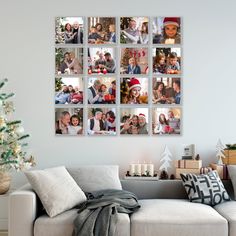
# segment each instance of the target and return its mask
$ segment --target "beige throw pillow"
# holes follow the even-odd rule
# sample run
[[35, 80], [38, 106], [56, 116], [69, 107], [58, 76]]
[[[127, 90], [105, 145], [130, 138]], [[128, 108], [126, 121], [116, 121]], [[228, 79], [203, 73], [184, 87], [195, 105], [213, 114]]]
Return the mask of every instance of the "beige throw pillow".
[[63, 212], [72, 208], [78, 204], [86, 201], [86, 197], [84, 193], [74, 180], [70, 175], [64, 166], [60, 166], [62, 167], [58, 167], [42, 170], [27, 171], [25, 174], [32, 187], [37, 194], [41, 201], [47, 213], [51, 218]]

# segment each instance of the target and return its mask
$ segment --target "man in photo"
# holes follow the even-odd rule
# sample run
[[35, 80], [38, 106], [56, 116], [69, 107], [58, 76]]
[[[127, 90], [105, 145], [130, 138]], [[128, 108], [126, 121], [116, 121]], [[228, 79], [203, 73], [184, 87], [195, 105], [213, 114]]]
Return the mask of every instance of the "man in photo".
[[98, 69], [99, 68], [100, 69], [104, 67], [106, 63], [106, 60], [105, 60], [103, 52], [101, 52], [99, 53], [99, 57], [95, 62], [95, 68]]
[[139, 121], [139, 125], [138, 134], [148, 134], [146, 119], [146, 118], [145, 114], [140, 113], [138, 119]]
[[60, 116], [59, 120], [55, 122], [57, 123], [55, 125], [56, 134], [68, 134], [68, 127], [70, 123], [70, 113], [67, 111], [63, 111]]
[[174, 99], [174, 103], [176, 104], [180, 104], [181, 98], [180, 83], [180, 81], [179, 80], [175, 80], [173, 83], [173, 87], [175, 94]]
[[102, 101], [102, 97], [99, 92], [99, 90], [101, 86], [101, 81], [99, 80], [95, 80], [93, 85], [88, 88], [88, 104], [96, 104]]
[[58, 92], [55, 97], [55, 104], [64, 104], [69, 103], [70, 97], [70, 92], [68, 86], [64, 85], [64, 87], [63, 85], [61, 91]]
[[167, 121], [169, 125], [170, 129], [169, 133], [180, 134], [180, 119], [176, 118], [175, 117], [173, 111], [169, 111], [168, 114], [168, 119]]
[[136, 27], [137, 27], [136, 21], [133, 19], [129, 21], [129, 25], [127, 29], [121, 31], [121, 32], [125, 37], [126, 43], [129, 44], [137, 44], [140, 36], [140, 32], [139, 31]]
[[72, 42], [74, 44], [83, 44], [83, 33], [80, 29], [78, 21], [74, 21], [73, 25], [73, 29], [72, 32], [74, 36], [74, 38]]
[[112, 58], [111, 53], [107, 52], [104, 56], [105, 56], [105, 65], [102, 67], [106, 69], [108, 73], [115, 73], [116, 66], [115, 64], [115, 60]]
[[103, 134], [104, 129], [105, 131], [104, 122], [102, 120], [102, 115], [103, 115], [102, 111], [96, 111], [94, 117], [90, 119], [88, 119], [88, 134], [90, 135], [99, 134]]
[[68, 68], [68, 63], [69, 65], [72, 61], [70, 57], [70, 53], [68, 52], [67, 51], [64, 55], [64, 59], [61, 65], [60, 66], [60, 71], [63, 75], [65, 73]]

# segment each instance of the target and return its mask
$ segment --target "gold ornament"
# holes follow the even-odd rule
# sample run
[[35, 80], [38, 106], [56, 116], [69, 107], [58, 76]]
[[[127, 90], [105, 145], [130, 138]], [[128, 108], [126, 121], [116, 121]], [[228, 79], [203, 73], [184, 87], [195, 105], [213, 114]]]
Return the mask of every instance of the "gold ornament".
[[5, 126], [6, 125], [5, 118], [1, 116], [0, 119], [0, 126]]
[[20, 152], [21, 150], [21, 146], [20, 145], [16, 145], [13, 149], [13, 152], [16, 154]]

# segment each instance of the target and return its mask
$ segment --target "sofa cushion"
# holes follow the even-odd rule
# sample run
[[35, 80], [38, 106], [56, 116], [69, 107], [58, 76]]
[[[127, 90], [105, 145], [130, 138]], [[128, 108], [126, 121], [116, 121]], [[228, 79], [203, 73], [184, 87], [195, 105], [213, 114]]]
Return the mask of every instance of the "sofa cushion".
[[230, 178], [233, 186], [234, 192], [234, 198], [236, 201], [236, 165], [229, 165], [227, 166]]
[[180, 174], [183, 184], [191, 202], [194, 202], [201, 203], [213, 206], [223, 202], [228, 201], [230, 200], [229, 196], [217, 172], [215, 171], [211, 171], [210, 173], [198, 175], [189, 173], [190, 174]]
[[226, 218], [229, 224], [229, 236], [235, 236], [236, 234], [236, 201], [229, 201], [231, 202], [226, 202], [218, 205], [214, 207], [216, 211], [220, 213], [224, 218]]
[[[74, 226], [73, 223], [77, 215], [77, 211], [76, 209], [72, 209], [72, 210], [67, 211], [53, 218], [50, 218], [46, 215], [40, 216], [40, 217], [36, 219], [34, 226], [34, 236], [71, 236], [73, 231]], [[123, 213], [119, 213], [118, 216], [118, 220], [115, 235], [113, 236], [130, 236], [130, 220], [128, 215]]]
[[87, 200], [86, 196], [67, 171], [65, 167], [61, 166], [62, 167], [58, 167], [42, 170], [26, 171], [25, 174], [30, 183], [32, 187], [39, 197], [47, 213], [51, 218], [65, 211], [70, 209], [79, 204]]
[[110, 165], [98, 165], [94, 166], [93, 165], [89, 166], [82, 166], [75, 168], [67, 168], [68, 171], [77, 183], [82, 189], [85, 192], [89, 192], [102, 190], [107, 189], [116, 189], [120, 190], [122, 189], [121, 184], [119, 178], [119, 167], [114, 165], [108, 166]]
[[225, 219], [210, 206], [196, 203], [192, 203], [187, 200], [175, 199], [156, 199], [148, 200], [141, 200], [139, 201], [141, 208], [136, 212], [131, 215], [131, 235], [140, 236], [165, 236], [200, 236], [208, 236], [214, 234], [214, 236], [228, 236], [228, 224], [226, 219]]

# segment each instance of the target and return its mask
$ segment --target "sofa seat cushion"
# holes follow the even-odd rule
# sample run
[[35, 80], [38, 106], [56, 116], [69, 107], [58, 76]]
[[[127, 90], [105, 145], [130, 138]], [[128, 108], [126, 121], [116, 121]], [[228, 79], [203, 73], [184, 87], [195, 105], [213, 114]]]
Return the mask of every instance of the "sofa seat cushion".
[[219, 212], [222, 216], [228, 220], [229, 224], [229, 236], [235, 236], [236, 234], [236, 201], [229, 201], [231, 202], [226, 202], [215, 206], [215, 210]]
[[176, 199], [150, 199], [146, 200], [141, 200], [139, 201], [141, 208], [131, 216], [131, 235], [140, 236], [186, 236], [200, 236], [210, 236], [214, 231], [214, 236], [228, 236], [228, 231], [227, 220], [224, 218], [216, 211], [210, 206], [197, 203], [192, 203], [187, 200]]
[[[76, 209], [72, 209], [72, 210], [67, 211], [55, 217], [51, 218], [46, 215], [43, 215], [36, 219], [34, 226], [34, 236], [71, 236], [73, 231], [74, 226], [73, 222], [77, 215], [77, 211]], [[115, 236], [130, 236], [130, 220], [128, 215], [123, 213], [119, 213]]]

